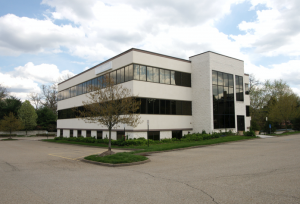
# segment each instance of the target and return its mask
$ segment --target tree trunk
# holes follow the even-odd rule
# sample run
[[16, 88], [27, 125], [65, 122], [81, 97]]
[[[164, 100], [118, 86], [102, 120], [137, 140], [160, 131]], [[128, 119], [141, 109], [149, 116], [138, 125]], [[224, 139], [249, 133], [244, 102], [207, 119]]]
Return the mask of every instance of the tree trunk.
[[109, 128], [109, 140], [108, 151], [111, 151], [111, 125]]

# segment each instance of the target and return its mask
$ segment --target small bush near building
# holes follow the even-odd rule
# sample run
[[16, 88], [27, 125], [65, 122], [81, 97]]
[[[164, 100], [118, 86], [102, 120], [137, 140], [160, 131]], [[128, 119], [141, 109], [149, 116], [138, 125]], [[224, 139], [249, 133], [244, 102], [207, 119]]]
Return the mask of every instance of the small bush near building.
[[250, 131], [244, 131], [243, 135], [244, 133], [244, 136], [256, 136], [254, 131], [252, 130]]
[[54, 134], [36, 134], [36, 136], [57, 136]]
[[0, 134], [0, 137], [13, 136], [17, 136], [17, 134]]

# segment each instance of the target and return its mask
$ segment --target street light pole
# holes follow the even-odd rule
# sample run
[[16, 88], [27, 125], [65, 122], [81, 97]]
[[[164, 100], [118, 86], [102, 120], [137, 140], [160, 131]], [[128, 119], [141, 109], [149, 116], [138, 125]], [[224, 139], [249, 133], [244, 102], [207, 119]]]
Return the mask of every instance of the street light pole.
[[148, 131], [147, 132], [148, 144], [148, 148], [149, 146], [149, 120], [147, 120]]

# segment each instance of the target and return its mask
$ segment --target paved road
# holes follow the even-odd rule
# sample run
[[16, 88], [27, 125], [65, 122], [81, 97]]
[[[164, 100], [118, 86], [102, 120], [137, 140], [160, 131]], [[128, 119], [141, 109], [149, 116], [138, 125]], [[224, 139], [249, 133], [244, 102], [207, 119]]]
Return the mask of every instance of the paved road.
[[119, 203], [236, 203], [300, 203], [300, 135], [293, 136], [266, 138], [187, 150], [154, 154], [150, 156], [152, 162], [136, 166], [111, 168], [81, 162], [76, 160], [86, 155], [104, 151], [103, 149], [48, 143], [42, 142], [27, 138], [16, 141], [0, 141], [0, 203]]

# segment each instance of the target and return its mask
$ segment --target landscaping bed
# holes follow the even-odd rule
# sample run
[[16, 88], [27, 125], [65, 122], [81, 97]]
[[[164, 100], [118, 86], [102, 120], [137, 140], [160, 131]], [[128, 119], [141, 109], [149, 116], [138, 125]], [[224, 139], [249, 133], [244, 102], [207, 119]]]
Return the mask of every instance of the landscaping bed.
[[[111, 140], [112, 148], [127, 148], [134, 149], [134, 152], [119, 153], [112, 155], [101, 157], [97, 155], [91, 155], [84, 158], [87, 160], [105, 163], [115, 164], [128, 163], [142, 161], [146, 160], [148, 158], [137, 154], [152, 152], [156, 152], [165, 151], [202, 146], [217, 144], [236, 141], [257, 138], [254, 136], [238, 136], [230, 132], [224, 133], [217, 133], [211, 134], [201, 133], [189, 134], [184, 136], [180, 139], [173, 138], [171, 139], [149, 140], [149, 148], [148, 145], [148, 141], [144, 138], [132, 139], [126, 140]], [[108, 147], [108, 139], [82, 138], [84, 137], [72, 138], [67, 138], [57, 137], [54, 139], [42, 140], [46, 141], [58, 143], [75, 144], [93, 146], [104, 147]]]

